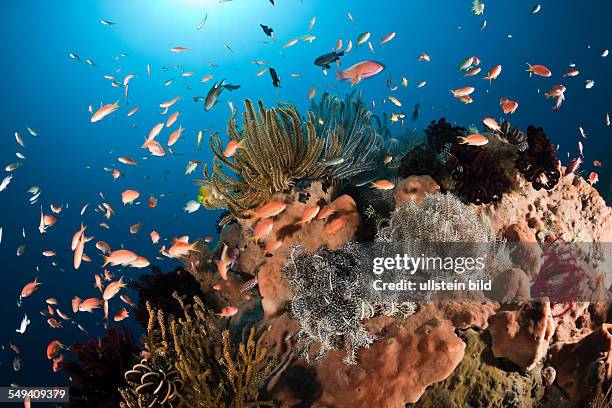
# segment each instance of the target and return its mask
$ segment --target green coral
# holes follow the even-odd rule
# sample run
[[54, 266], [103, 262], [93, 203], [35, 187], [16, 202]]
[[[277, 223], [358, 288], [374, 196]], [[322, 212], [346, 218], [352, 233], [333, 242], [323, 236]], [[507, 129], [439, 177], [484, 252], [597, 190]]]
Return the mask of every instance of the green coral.
[[[123, 407], [136, 408], [147, 406], [144, 402], [150, 402], [158, 395], [153, 392], [157, 387], [141, 387], [143, 383], [142, 379], [146, 374], [145, 383], [150, 380], [169, 392], [172, 398], [158, 398], [158, 406], [178, 407], [243, 408], [250, 407], [271, 406], [271, 402], [260, 400], [259, 390], [272, 368], [272, 361], [267, 357], [268, 350], [263, 344], [264, 335], [257, 337], [254, 328], [249, 331], [247, 338], [239, 342], [234, 341], [230, 332], [221, 328], [221, 324], [196, 296], [193, 306], [186, 305], [176, 293], [175, 297], [183, 309], [183, 316], [178, 319], [171, 315], [167, 317], [162, 310], [156, 310], [148, 303], [149, 320], [146, 334], [143, 339], [145, 349], [146, 361], [138, 364], [125, 373], [129, 386], [120, 390], [124, 400]], [[165, 373], [155, 376], [148, 372]], [[166, 405], [159, 404], [159, 400], [165, 400]]]

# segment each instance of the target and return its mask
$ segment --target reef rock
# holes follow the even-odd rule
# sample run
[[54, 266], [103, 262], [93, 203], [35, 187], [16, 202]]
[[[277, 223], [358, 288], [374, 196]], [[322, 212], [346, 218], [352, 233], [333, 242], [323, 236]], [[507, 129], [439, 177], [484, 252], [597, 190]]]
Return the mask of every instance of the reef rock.
[[530, 288], [529, 279], [523, 270], [519, 268], [511, 268], [500, 273], [493, 280], [491, 297], [496, 300], [505, 303], [515, 301], [526, 301], [530, 299]]
[[612, 324], [603, 324], [600, 329], [572, 343], [562, 343], [554, 345], [550, 350], [550, 362], [557, 372], [556, 382], [574, 402], [588, 400], [598, 393], [605, 393], [612, 380]]
[[427, 175], [422, 176], [410, 176], [400, 181], [394, 189], [394, 196], [396, 205], [399, 206], [409, 200], [413, 200], [418, 204], [422, 203], [423, 197], [427, 194], [434, 194], [440, 191], [440, 186], [433, 178]]
[[512, 249], [511, 257], [512, 261], [522, 269], [532, 281], [536, 278], [540, 270], [542, 263], [542, 250], [537, 241], [534, 231], [524, 222], [518, 222], [506, 228], [503, 235], [508, 241], [518, 243], [515, 245], [509, 245]]
[[460, 337], [466, 344], [465, 356], [459, 365], [447, 379], [430, 387], [416, 404], [406, 407], [425, 408], [454, 408], [477, 407], [537, 407], [544, 395], [545, 389], [539, 367], [525, 374], [514, 371], [505, 370], [500, 361], [493, 356], [489, 345], [490, 341], [489, 334], [485, 331], [469, 329], [458, 333]]
[[523, 369], [530, 370], [545, 356], [555, 329], [555, 324], [549, 302], [526, 302], [518, 305], [515, 310], [501, 310], [489, 319], [489, 329], [492, 339], [492, 350], [494, 355], [499, 358], [504, 357]]
[[535, 234], [539, 242], [543, 240], [549, 235], [569, 241], [580, 242], [612, 242], [612, 208], [606, 206], [605, 202], [597, 190], [586, 182], [581, 176], [572, 174], [561, 178], [558, 185], [550, 191], [543, 189], [537, 191], [528, 183], [523, 180], [523, 184], [517, 190], [504, 194], [502, 201], [491, 206], [484, 210], [491, 219], [495, 232], [500, 235], [509, 225], [525, 222]]
[[[387, 317], [375, 317], [365, 322], [366, 329], [378, 338], [370, 347], [359, 350], [357, 354], [357, 365], [347, 365], [343, 362], [346, 352], [341, 350], [329, 350], [317, 365], [307, 365], [303, 359], [296, 359], [268, 389], [282, 407], [312, 406], [324, 406], [329, 408], [404, 407], [406, 403], [416, 403], [429, 385], [443, 380], [449, 376], [464, 357], [465, 344], [455, 333], [454, 320], [463, 325], [467, 325], [469, 321], [486, 325], [486, 314], [494, 313], [492, 305], [473, 303], [472, 314], [460, 309], [460, 302], [444, 306], [431, 303], [423, 305], [417, 313], [406, 319]], [[272, 326], [271, 339], [276, 332], [277, 342], [270, 345], [275, 352], [287, 352], [286, 334], [295, 328], [295, 322], [287, 318], [277, 317], [269, 321]], [[489, 312], [478, 317], [478, 305]], [[304, 387], [309, 390], [305, 394]]]
[[[330, 195], [311, 188], [309, 200], [304, 203], [293, 197], [281, 194], [272, 196], [271, 201], [287, 201], [287, 208], [273, 219], [274, 224], [272, 231], [266, 242], [282, 241], [281, 245], [266, 256], [266, 251], [253, 241], [244, 239], [237, 245], [241, 245], [241, 252], [239, 262], [240, 271], [246, 274], [257, 275], [264, 313], [269, 317], [284, 309], [293, 296], [291, 288], [282, 271], [292, 244], [299, 243], [312, 252], [319, 247], [325, 245], [335, 250], [355, 236], [359, 223], [359, 214], [354, 200], [349, 195], [343, 195], [332, 201]], [[296, 224], [300, 221], [305, 208], [318, 204], [322, 208], [330, 208], [336, 210], [327, 220], [313, 220], [302, 227]], [[342, 225], [339, 230], [330, 232], [329, 225], [336, 220], [342, 220]], [[246, 220], [241, 223], [242, 231], [248, 231], [252, 226], [250, 220]]]

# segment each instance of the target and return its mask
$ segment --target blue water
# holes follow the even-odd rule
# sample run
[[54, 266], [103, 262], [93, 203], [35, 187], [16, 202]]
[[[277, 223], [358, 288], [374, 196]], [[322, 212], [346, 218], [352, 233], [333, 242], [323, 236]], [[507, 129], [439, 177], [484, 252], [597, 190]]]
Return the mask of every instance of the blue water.
[[[189, 215], [181, 208], [197, 195], [193, 180], [201, 176], [201, 166], [193, 175], [183, 175], [188, 159], [211, 162], [206, 132], [200, 152], [194, 148], [197, 130], [210, 127], [223, 133], [230, 114], [228, 100], [241, 110], [243, 98], [262, 99], [269, 107], [281, 101], [292, 102], [305, 114], [310, 87], [344, 95], [352, 86], [337, 81], [333, 72], [326, 76], [311, 61], [334, 47], [338, 38], [355, 40], [360, 33], [370, 30], [376, 54], [372, 55], [366, 46], [355, 48], [342, 61], [343, 67], [371, 58], [387, 66], [383, 73], [356, 86], [367, 100], [376, 101], [375, 113], [405, 111], [409, 117], [416, 102], [422, 103], [420, 119], [405, 126], [423, 127], [441, 116], [463, 125], [478, 124], [484, 116], [502, 117], [498, 102], [501, 95], [520, 102], [518, 112], [509, 118], [514, 126], [540, 125], [560, 147], [560, 159], [577, 156], [578, 125], [586, 130], [584, 175], [591, 171], [593, 159], [603, 161], [598, 188], [609, 198], [612, 190], [608, 162], [612, 155], [612, 128], [604, 127], [605, 112], [612, 112], [610, 77], [612, 57], [600, 58], [601, 50], [612, 47], [612, 3], [604, 0], [585, 2], [544, 0], [540, 14], [528, 15], [534, 3], [487, 1], [484, 16], [474, 16], [470, 1], [345, 1], [277, 0], [274, 7], [266, 0], [235, 0], [224, 4], [201, 0], [123, 0], [50, 2], [27, 0], [8, 0], [3, 3], [2, 36], [4, 44], [0, 67], [3, 89], [0, 153], [2, 166], [18, 161], [14, 152], [22, 152], [28, 157], [6, 190], [0, 193], [1, 263], [0, 307], [3, 313], [0, 344], [16, 343], [21, 348], [22, 370], [12, 371], [13, 350], [0, 351], [0, 385], [60, 385], [66, 382], [65, 374], [53, 374], [45, 355], [46, 343], [56, 338], [68, 345], [77, 340], [84, 341], [89, 337], [68, 322], [63, 329], [50, 329], [41, 314], [46, 297], [58, 297], [62, 311], [70, 312], [70, 298], [97, 296], [92, 280], [101, 263], [93, 244], [97, 240], [132, 249], [168, 271], [179, 264], [173, 260], [157, 261], [148, 234], [154, 228], [167, 240], [183, 235], [194, 237], [213, 235], [218, 213], [202, 209]], [[143, 160], [142, 142], [152, 126], [168, 117], [160, 117], [158, 104], [179, 95], [183, 99], [169, 111], [180, 110], [184, 136], [173, 148], [180, 155]], [[86, 251], [94, 262], [73, 270], [70, 240], [82, 221], [88, 225], [87, 234], [96, 236]], [[206, 112], [191, 97], [204, 96], [214, 81], [224, 78], [243, 87], [233, 92], [225, 91], [214, 111]], [[58, 224], [42, 235], [37, 231], [40, 203], [48, 214], [51, 203], [64, 206]], [[130, 82], [130, 105], [126, 106], [122, 89], [113, 88], [103, 76], [120, 68], [119, 81], [129, 72], [138, 75]], [[100, 122], [91, 124], [87, 105], [98, 106], [120, 100], [120, 110]], [[467, 79], [455, 69], [460, 60], [473, 55], [480, 57], [483, 73]], [[410, 84], [392, 94], [403, 102], [402, 109], [380, 102], [391, 94], [385, 85], [389, 73], [397, 84], [405, 74]], [[558, 83], [567, 86], [567, 99], [557, 113], [542, 94]], [[117, 210], [108, 230], [99, 227], [103, 215], [92, 211], [101, 201], [100, 191]], [[100, 310], [92, 315], [76, 315], [93, 338], [103, 333]], [[265, 60], [281, 74], [281, 89], [273, 88], [268, 73], [256, 77], [259, 68], [251, 60]], [[449, 89], [475, 85], [474, 104], [464, 105], [452, 98]], [[36, 277], [44, 284], [18, 308], [17, 302], [22, 286]], [[317, 20], [312, 33], [317, 38], [312, 44], [301, 42], [284, 50], [282, 45], [306, 33], [313, 15]], [[119, 193], [129, 188], [141, 191], [141, 205], [122, 207]], [[551, 78], [528, 77], [525, 63], [546, 65], [554, 72]], [[491, 66], [502, 64], [503, 72], [490, 88], [482, 78]], [[43, 190], [38, 205], [29, 205], [27, 189], [35, 184]], [[25, 312], [33, 322], [23, 336], [14, 332]], [[560, 78], [569, 63], [576, 63], [581, 73], [577, 78]], [[258, 24], [273, 26], [278, 41], [268, 41]], [[117, 156], [133, 156], [139, 164], [134, 168], [117, 163]], [[182, 78], [178, 69], [161, 70], [177, 64], [197, 74], [191, 78]], [[397, 31], [396, 39], [380, 47], [375, 44], [390, 31]], [[118, 167], [125, 176], [116, 181], [102, 167]], [[157, 208], [149, 209], [145, 203], [150, 194], [160, 197]], [[138, 222], [144, 223], [140, 234], [130, 235], [127, 227]], [[142, 272], [133, 269], [114, 272], [132, 279]], [[421, 51], [431, 55], [431, 63], [416, 62]], [[168, 50], [175, 46], [189, 47], [188, 53], [174, 54]], [[56, 258], [44, 258], [40, 253], [48, 248], [58, 252]], [[25, 150], [14, 141], [15, 130], [25, 139]], [[127, 111], [140, 103], [142, 109], [129, 119]], [[587, 78], [597, 81], [593, 90], [583, 89]], [[27, 244], [26, 254], [16, 257], [17, 246]], [[202, 31], [195, 28], [208, 12], [208, 19]], [[213, 73], [214, 79], [203, 85], [198, 79]], [[28, 135], [26, 125], [39, 132], [38, 139]], [[68, 58], [68, 52], [79, 54], [82, 64]], [[83, 217], [78, 213], [85, 202], [91, 204]], [[117, 23], [111, 27], [100, 24], [100, 18]], [[111, 305], [111, 314], [122, 304], [116, 299]], [[146, 64], [152, 64], [152, 77], [146, 77]], [[166, 129], [158, 139], [164, 143], [170, 132]], [[86, 65], [85, 58], [91, 58], [98, 67]], [[348, 10], [355, 17], [355, 25], [347, 19]], [[425, 88], [414, 88], [419, 81], [427, 81]], [[302, 78], [291, 78], [290, 73], [301, 73]], [[122, 52], [130, 55], [113, 61]], [[172, 86], [162, 84], [174, 77]], [[398, 124], [391, 131], [402, 132]], [[486, 18], [487, 28], [479, 29]]]

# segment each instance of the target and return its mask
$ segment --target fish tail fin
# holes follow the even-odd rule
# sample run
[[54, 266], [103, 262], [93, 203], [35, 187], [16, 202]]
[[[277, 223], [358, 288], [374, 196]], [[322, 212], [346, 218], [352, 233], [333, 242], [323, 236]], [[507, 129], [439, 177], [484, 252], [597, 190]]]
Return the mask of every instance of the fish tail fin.
[[346, 73], [342, 71], [338, 70], [336, 70], [336, 74], [337, 80], [343, 80], [347, 78], [348, 77]]
[[459, 144], [466, 144], [467, 142], [467, 138], [464, 136], [458, 136], [458, 139], [462, 141], [459, 142]]
[[526, 63], [528, 67], [529, 68], [525, 71], [528, 72], [529, 72], [529, 76], [531, 77], [533, 72], [533, 68], [531, 64], [527, 63]]

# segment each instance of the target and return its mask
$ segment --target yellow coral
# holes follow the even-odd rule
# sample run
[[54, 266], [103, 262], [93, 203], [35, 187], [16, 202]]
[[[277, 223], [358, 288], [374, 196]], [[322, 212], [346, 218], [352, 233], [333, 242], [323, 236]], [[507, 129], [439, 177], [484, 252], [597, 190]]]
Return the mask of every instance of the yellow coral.
[[[240, 408], [266, 406], [272, 406], [271, 402], [259, 401], [259, 390], [263, 381], [271, 371], [272, 363], [267, 357], [268, 349], [262, 343], [263, 335], [256, 339], [255, 330], [251, 329], [247, 339], [237, 344], [233, 342], [229, 330], [222, 330], [219, 322], [196, 296], [194, 306], [185, 305], [182, 299], [175, 292], [174, 296], [179, 302], [184, 311], [183, 316], [177, 319], [172, 316], [166, 317], [162, 310], [154, 310], [148, 302], [149, 319], [147, 332], [143, 340], [148, 361], [152, 366], [167, 367], [169, 362], [178, 373], [181, 385], [181, 391], [178, 395], [180, 406], [220, 408]], [[138, 396], [134, 384], [121, 391], [125, 401], [123, 407], [138, 408]]]

